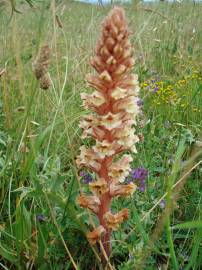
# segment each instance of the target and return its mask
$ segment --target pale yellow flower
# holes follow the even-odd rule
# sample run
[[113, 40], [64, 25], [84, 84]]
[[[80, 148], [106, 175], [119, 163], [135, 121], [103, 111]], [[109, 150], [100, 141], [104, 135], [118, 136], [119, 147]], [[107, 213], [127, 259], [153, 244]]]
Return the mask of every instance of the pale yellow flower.
[[116, 113], [117, 112], [121, 110], [122, 110], [130, 114], [134, 114], [136, 116], [139, 112], [139, 108], [136, 102], [136, 100], [134, 96], [131, 96], [127, 97], [118, 101], [115, 104], [114, 102], [113, 109]]
[[112, 80], [111, 76], [110, 75], [107, 70], [103, 71], [99, 76], [99, 78], [105, 82], [111, 82]]
[[86, 77], [86, 79], [89, 85], [90, 86], [95, 89], [99, 91], [100, 92], [104, 91], [103, 90], [103, 89], [107, 89], [107, 87], [104, 83], [102, 79], [95, 75], [89, 74]]
[[121, 182], [123, 182], [128, 175], [131, 169], [130, 168], [130, 162], [132, 161], [132, 157], [129, 155], [123, 155], [121, 159], [117, 161], [112, 163], [109, 167], [108, 169], [109, 171], [109, 176], [113, 178], [111, 179]]
[[119, 145], [123, 147], [126, 151], [128, 149], [129, 151], [129, 148], [132, 152], [136, 153], [137, 152], [136, 149], [135, 145], [138, 141], [139, 143], [139, 137], [136, 135], [132, 133], [127, 136], [120, 137], [118, 141], [117, 141]]
[[130, 74], [128, 75], [119, 82], [117, 83], [117, 87], [128, 89], [132, 89], [131, 88], [136, 90], [136, 93], [138, 93], [139, 89], [138, 75], [134, 74]]
[[102, 141], [96, 141], [96, 145], [94, 146], [93, 147], [94, 152], [97, 153], [98, 157], [102, 159], [108, 156], [113, 156], [111, 155], [115, 154], [117, 148], [121, 148], [120, 147], [117, 143], [118, 142], [114, 141], [111, 143], [106, 140]]
[[86, 108], [98, 107], [104, 104], [105, 103], [105, 99], [103, 95], [100, 92], [96, 91], [95, 91], [91, 94], [81, 93], [81, 98], [83, 101], [83, 106]]
[[110, 112], [105, 115], [99, 117], [99, 119], [100, 125], [104, 126], [107, 130], [111, 130], [118, 127], [122, 124], [121, 115], [121, 114], [117, 113], [119, 114], [113, 114]]
[[111, 95], [115, 100], [123, 99], [124, 98], [128, 96], [129, 95], [135, 94], [133, 92], [133, 90], [121, 88], [120, 87], [116, 87], [118, 88], [113, 89]]
[[99, 170], [101, 166], [99, 162], [99, 158], [95, 152], [91, 149], [87, 149], [85, 146], [81, 146], [80, 149], [80, 154], [77, 159], [76, 162], [76, 163], [78, 167], [90, 167], [93, 171], [97, 171]]

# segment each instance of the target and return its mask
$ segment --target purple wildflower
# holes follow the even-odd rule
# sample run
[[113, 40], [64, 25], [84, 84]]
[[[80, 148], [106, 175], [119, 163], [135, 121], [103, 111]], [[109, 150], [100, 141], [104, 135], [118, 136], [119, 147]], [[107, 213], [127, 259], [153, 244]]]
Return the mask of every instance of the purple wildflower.
[[126, 177], [124, 182], [125, 184], [129, 184], [129, 183], [133, 182], [133, 180], [131, 176], [132, 175], [130, 175]]
[[139, 98], [136, 103], [138, 103], [136, 104], [140, 107], [143, 106], [143, 101]]
[[154, 86], [156, 87], [152, 90], [156, 93], [157, 92], [159, 88], [157, 87], [159, 86]]
[[140, 167], [140, 168], [135, 169], [131, 171], [131, 175], [133, 179], [141, 180], [145, 180], [148, 175], [148, 171], [145, 169]]
[[139, 168], [132, 170], [129, 176], [125, 179], [125, 183], [127, 183], [134, 182], [137, 186], [139, 190], [139, 191], [144, 192], [145, 192], [146, 186], [146, 179], [148, 175], [148, 171], [146, 169], [142, 168]]
[[160, 203], [159, 204], [159, 205], [162, 209], [165, 208], [166, 204], [166, 202], [163, 198]]
[[36, 216], [36, 220], [40, 222], [41, 224], [41, 222], [45, 222], [46, 221], [46, 217], [42, 214], [37, 214]]
[[82, 178], [82, 182], [85, 184], [87, 184], [91, 182], [92, 182], [93, 179], [90, 173], [83, 171], [80, 172], [80, 177]]
[[141, 192], [145, 192], [146, 186], [146, 181], [144, 180], [136, 180], [135, 182], [137, 183], [138, 187], [138, 188]]

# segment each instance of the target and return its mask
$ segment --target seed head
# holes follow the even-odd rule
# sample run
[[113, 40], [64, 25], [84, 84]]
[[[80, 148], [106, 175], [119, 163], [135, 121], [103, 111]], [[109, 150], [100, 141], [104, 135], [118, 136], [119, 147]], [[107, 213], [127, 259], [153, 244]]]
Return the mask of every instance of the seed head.
[[36, 77], [36, 78], [40, 83], [40, 88], [45, 90], [49, 88], [51, 85], [51, 80], [50, 75], [48, 72], [48, 71], [50, 64], [50, 47], [47, 45], [45, 45], [40, 48], [39, 53], [34, 62], [33, 63], [33, 71]]

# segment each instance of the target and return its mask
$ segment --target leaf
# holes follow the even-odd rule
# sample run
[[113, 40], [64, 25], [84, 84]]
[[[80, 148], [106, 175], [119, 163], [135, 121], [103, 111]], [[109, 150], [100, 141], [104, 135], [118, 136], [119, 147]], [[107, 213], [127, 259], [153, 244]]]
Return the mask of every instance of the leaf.
[[17, 260], [16, 254], [11, 250], [7, 247], [4, 245], [4, 246], [0, 244], [0, 255], [7, 260], [12, 263], [15, 263]]
[[[9, 0], [11, 5], [12, 11], [12, 15], [13, 13], [14, 12], [21, 13], [16, 7], [16, 0]], [[31, 7], [33, 7], [33, 0], [25, 0], [26, 3]]]
[[193, 240], [193, 244], [192, 251], [189, 261], [189, 262], [185, 269], [186, 270], [192, 269], [192, 265], [193, 267], [194, 265], [198, 260], [198, 255], [200, 252], [199, 248], [200, 248], [201, 241], [202, 237], [202, 227], [199, 229], [198, 229]]
[[22, 13], [16, 9], [16, 4], [15, 0], [10, 0], [11, 7], [12, 9], [12, 15], [13, 13], [13, 12]]
[[189, 221], [184, 223], [178, 224], [172, 227], [172, 229], [191, 229], [202, 228], [202, 220], [197, 220], [199, 221]]
[[18, 205], [16, 211], [16, 222], [15, 227], [16, 231], [16, 238], [18, 242], [22, 249], [22, 242], [31, 238], [31, 221], [30, 214], [27, 210], [24, 205]]
[[31, 221], [30, 212], [29, 213], [24, 205], [22, 207], [22, 211], [24, 222], [25, 234], [27, 239], [31, 239], [32, 229]]
[[38, 246], [38, 252], [37, 263], [41, 266], [44, 262], [44, 258], [47, 251], [48, 232], [48, 227], [46, 225], [38, 223], [38, 236], [37, 240]]
[[51, 190], [56, 191], [58, 191], [60, 188], [62, 184], [63, 184], [67, 177], [65, 176], [67, 175], [57, 175], [56, 178], [55, 176], [53, 180], [52, 178], [51, 189]]
[[34, 159], [35, 161], [36, 156], [40, 149], [42, 144], [46, 138], [49, 133], [51, 129], [51, 126], [48, 126], [42, 133], [38, 138], [36, 142], [31, 149], [31, 152], [30, 150], [29, 155], [27, 159], [26, 165], [23, 171], [22, 177], [23, 179], [26, 175], [32, 168], [34, 164]]
[[0, 144], [4, 145], [5, 146], [6, 146], [6, 142], [2, 139], [0, 137]]

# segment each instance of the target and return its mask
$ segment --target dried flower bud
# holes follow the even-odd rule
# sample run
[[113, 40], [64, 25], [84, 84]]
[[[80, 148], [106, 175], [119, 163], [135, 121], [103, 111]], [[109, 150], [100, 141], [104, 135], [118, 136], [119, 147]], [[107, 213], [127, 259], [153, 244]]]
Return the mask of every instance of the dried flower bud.
[[103, 95], [100, 93], [96, 91], [94, 92], [90, 95], [89, 95], [85, 93], [81, 93], [81, 98], [83, 101], [83, 106], [86, 108], [91, 108], [98, 107], [104, 104], [105, 103], [105, 99]]
[[111, 212], [107, 212], [104, 216], [104, 218], [108, 228], [112, 230], [117, 230], [120, 224], [124, 221], [128, 219], [129, 213], [128, 209], [124, 208], [126, 209], [122, 209], [121, 211], [114, 215]]
[[77, 199], [77, 203], [81, 206], [79, 207], [87, 208], [91, 210], [95, 213], [98, 213], [99, 209], [100, 201], [98, 197], [94, 196], [86, 196], [82, 194], [83, 195], [80, 195]]
[[105, 229], [101, 224], [100, 226], [99, 226], [94, 230], [92, 232], [88, 232], [87, 235], [88, 241], [89, 239], [90, 244], [96, 244], [97, 241], [99, 241], [102, 235], [103, 234], [104, 234], [106, 230]]
[[115, 144], [117, 143], [113, 142], [115, 143], [110, 143], [106, 140], [101, 141], [103, 142], [97, 141], [96, 140], [96, 144], [93, 148], [94, 152], [97, 153], [98, 156], [102, 159], [106, 157], [107, 156], [112, 156], [115, 152]]
[[51, 80], [50, 75], [48, 72], [48, 71], [50, 64], [50, 47], [47, 45], [45, 45], [40, 48], [39, 53], [34, 62], [33, 63], [33, 71], [35, 75], [37, 80], [39, 80], [40, 84], [40, 88], [46, 90], [51, 86]]
[[40, 79], [46, 72], [47, 74], [50, 64], [50, 49], [48, 45], [45, 45], [41, 47], [38, 55], [33, 64], [33, 70], [35, 75], [37, 79]]
[[144, 142], [144, 135], [142, 133], [138, 133], [138, 137], [140, 142]]
[[114, 183], [111, 183], [110, 188], [110, 194], [112, 197], [119, 196], [125, 197], [129, 196], [133, 194], [137, 187], [134, 183], [130, 183], [126, 185], [116, 184], [116, 182], [112, 182]]
[[6, 71], [6, 68], [0, 68], [0, 79]]
[[106, 181], [102, 178], [98, 179], [97, 181], [90, 183], [89, 184], [91, 190], [95, 195], [100, 196], [108, 191], [108, 186]]
[[108, 175], [117, 181], [122, 182], [123, 182], [128, 175], [130, 170], [130, 162], [132, 161], [132, 157], [129, 155], [124, 155], [121, 159], [111, 164], [108, 169], [109, 171]]
[[86, 149], [85, 145], [84, 147], [83, 145], [80, 149], [81, 152], [79, 157], [77, 158], [76, 163], [78, 167], [88, 167], [92, 170], [96, 172], [99, 171], [100, 167], [101, 166], [99, 162], [99, 158], [96, 153], [92, 150], [90, 149]]
[[110, 130], [120, 127], [120, 126], [122, 123], [122, 115], [121, 113], [115, 114], [114, 114], [110, 112], [105, 115], [98, 117], [99, 121], [99, 124], [108, 130]]
[[51, 85], [51, 80], [50, 75], [48, 72], [46, 73], [41, 77], [40, 78], [39, 80], [40, 84], [40, 88], [44, 90], [50, 89], [49, 88]]
[[99, 76], [99, 78], [105, 82], [111, 82], [112, 80], [111, 76], [110, 75], [107, 70], [103, 71]]
[[19, 152], [24, 153], [29, 153], [30, 150], [29, 149], [24, 142], [22, 142], [19, 147], [18, 150]]
[[56, 13], [56, 21], [58, 25], [59, 28], [63, 28], [62, 22], [61, 21], [58, 15]]

